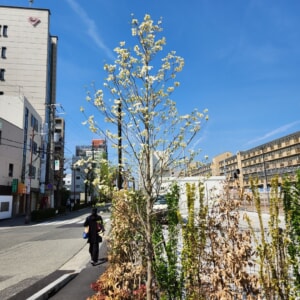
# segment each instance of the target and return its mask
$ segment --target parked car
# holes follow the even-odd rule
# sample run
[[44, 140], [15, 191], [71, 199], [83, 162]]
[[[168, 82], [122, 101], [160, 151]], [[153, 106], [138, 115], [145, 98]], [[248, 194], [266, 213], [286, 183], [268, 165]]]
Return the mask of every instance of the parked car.
[[157, 218], [158, 222], [162, 224], [167, 224], [167, 209], [168, 207], [166, 199], [164, 195], [159, 195], [153, 206], [153, 209]]
[[166, 210], [167, 208], [167, 202], [165, 196], [161, 195], [160, 195], [156, 198], [158, 199], [154, 202], [153, 209], [157, 211], [158, 210]]

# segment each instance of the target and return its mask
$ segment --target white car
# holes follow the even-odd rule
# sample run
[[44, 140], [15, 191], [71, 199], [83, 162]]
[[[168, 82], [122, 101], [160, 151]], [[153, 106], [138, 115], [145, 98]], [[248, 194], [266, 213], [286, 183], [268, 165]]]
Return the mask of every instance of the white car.
[[154, 202], [153, 209], [154, 210], [158, 211], [159, 210], [166, 210], [167, 208], [167, 202], [165, 198], [165, 196], [160, 195], [156, 198], [158, 199]]

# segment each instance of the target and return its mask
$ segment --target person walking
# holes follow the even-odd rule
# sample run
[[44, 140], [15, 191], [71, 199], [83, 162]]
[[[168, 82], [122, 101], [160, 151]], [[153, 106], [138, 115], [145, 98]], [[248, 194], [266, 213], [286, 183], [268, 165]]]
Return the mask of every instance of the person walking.
[[97, 264], [98, 260], [99, 250], [99, 243], [102, 242], [102, 237], [98, 234], [105, 231], [102, 218], [99, 214], [98, 216], [98, 212], [97, 208], [93, 208], [92, 211], [91, 215], [89, 215], [86, 219], [84, 223], [84, 227], [88, 228], [88, 238], [87, 243], [89, 243], [89, 251], [91, 258], [91, 264], [93, 265]]

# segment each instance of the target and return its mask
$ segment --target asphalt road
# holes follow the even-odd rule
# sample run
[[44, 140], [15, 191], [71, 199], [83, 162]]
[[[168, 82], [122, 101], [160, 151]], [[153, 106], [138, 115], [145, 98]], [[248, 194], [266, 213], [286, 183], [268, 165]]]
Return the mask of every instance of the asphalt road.
[[[86, 267], [89, 257], [86, 241], [82, 239], [83, 223], [86, 217], [90, 213], [90, 209], [86, 209], [76, 212], [72, 212], [68, 214], [46, 222], [34, 224], [24, 225], [23, 219], [0, 220], [0, 300], [17, 299], [22, 299], [17, 296], [32, 286], [37, 291], [49, 282], [50, 283], [63, 275], [75, 272], [79, 272]], [[109, 219], [109, 213], [102, 213], [104, 221]], [[32, 288], [30, 293], [35, 292]]]

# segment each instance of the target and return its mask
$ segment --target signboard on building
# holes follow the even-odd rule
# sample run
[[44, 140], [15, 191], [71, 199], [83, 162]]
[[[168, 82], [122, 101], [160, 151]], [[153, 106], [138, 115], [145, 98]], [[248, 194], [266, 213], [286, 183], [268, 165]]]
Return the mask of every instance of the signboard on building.
[[18, 194], [25, 194], [26, 192], [26, 185], [23, 183], [18, 183]]
[[60, 168], [60, 161], [59, 160], [55, 160], [55, 171], [58, 171]]
[[18, 179], [14, 178], [12, 181], [12, 193], [17, 193], [18, 191]]

